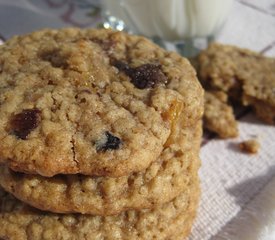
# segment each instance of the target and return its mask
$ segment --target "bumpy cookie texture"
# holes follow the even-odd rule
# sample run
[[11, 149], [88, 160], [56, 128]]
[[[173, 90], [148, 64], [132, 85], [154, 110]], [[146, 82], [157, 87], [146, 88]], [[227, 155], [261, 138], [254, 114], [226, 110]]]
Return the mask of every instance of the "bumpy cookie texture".
[[[162, 152], [175, 124], [173, 115], [181, 115], [186, 126], [191, 126], [201, 117], [203, 109], [203, 91], [189, 62], [176, 54], [165, 51], [144, 38], [106, 30], [92, 30], [64, 29], [62, 30], [45, 30], [13, 38], [0, 47], [0, 142], [0, 161], [16, 171], [51, 176], [58, 174], [77, 174], [117, 177], [146, 169]], [[175, 108], [175, 102], [182, 107]], [[182, 111], [173, 113], [173, 109]]]
[[212, 44], [204, 51], [200, 55], [198, 59], [199, 63], [199, 76], [203, 82], [204, 86], [208, 89], [220, 90], [225, 92], [231, 97], [240, 101], [245, 106], [249, 105], [253, 106], [256, 112], [257, 116], [267, 123], [274, 124], [275, 122], [275, 70], [275, 59], [266, 57], [260, 54], [233, 46], [218, 44]]
[[199, 153], [201, 134], [201, 121], [190, 127], [184, 128], [180, 125], [176, 128], [170, 141], [170, 145], [162, 153], [158, 160], [153, 162], [145, 171], [118, 178], [102, 177], [94, 177], [79, 175], [60, 175], [50, 178], [20, 173], [16, 173], [3, 166], [0, 169], [0, 183], [7, 191], [11, 193], [19, 199], [39, 209], [54, 212], [62, 213], [75, 212], [100, 215], [109, 215], [116, 214], [129, 209], [137, 209], [152, 208], [157, 205], [170, 201], [188, 188], [190, 183], [197, 172], [200, 165], [199, 157]]
[[213, 132], [217, 133], [219, 137], [224, 138], [238, 137], [238, 125], [234, 115], [232, 107], [227, 103], [227, 96], [224, 92], [220, 91], [205, 91], [205, 102], [204, 119], [203, 117], [204, 123], [204, 128], [205, 128]]
[[199, 189], [197, 176], [193, 177], [188, 189], [172, 201], [151, 210], [129, 211], [114, 216], [104, 217], [89, 215], [81, 215], [77, 214], [61, 215], [41, 212], [30, 207], [20, 202], [11, 196], [0, 190], [0, 238], [12, 240], [50, 240], [54, 239], [61, 240], [75, 240], [80, 239], [89, 240], [98, 239], [111, 240], [115, 239], [120, 240], [136, 240], [140, 239], [145, 240], [155, 239], [162, 240], [174, 239], [180, 236], [184, 239], [189, 234], [193, 220], [195, 216], [199, 195]]

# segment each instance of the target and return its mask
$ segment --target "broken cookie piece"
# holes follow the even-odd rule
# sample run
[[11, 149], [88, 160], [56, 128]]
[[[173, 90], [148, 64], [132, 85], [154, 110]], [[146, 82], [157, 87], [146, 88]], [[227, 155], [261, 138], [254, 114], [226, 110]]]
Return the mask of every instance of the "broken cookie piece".
[[218, 90], [222, 91], [232, 99], [236, 100], [245, 106], [253, 106], [258, 117], [267, 123], [271, 124], [275, 123], [275, 59], [266, 57], [261, 54], [233, 46], [219, 44], [215, 43], [210, 45], [206, 50], [202, 51], [197, 60], [198, 62], [198, 74], [201, 81], [205, 88], [213, 90]]
[[231, 106], [227, 104], [227, 95], [221, 91], [205, 91], [205, 101], [204, 124], [204, 128], [205, 128], [217, 134], [222, 138], [229, 138], [238, 136], [238, 125], [233, 113], [233, 110]]

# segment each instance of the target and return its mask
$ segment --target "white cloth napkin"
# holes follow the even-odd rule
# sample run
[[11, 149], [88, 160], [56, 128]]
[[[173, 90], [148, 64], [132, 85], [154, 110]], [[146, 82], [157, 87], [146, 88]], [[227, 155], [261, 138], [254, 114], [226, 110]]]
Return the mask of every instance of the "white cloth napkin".
[[[232, 140], [212, 140], [202, 147], [201, 152], [202, 166], [200, 171], [202, 192], [202, 197], [197, 219], [190, 240], [219, 239], [236, 240], [240, 239], [231, 235], [226, 238], [221, 237], [223, 232], [231, 229], [233, 233], [238, 224], [230, 224], [241, 220], [244, 210], [249, 204], [262, 190], [275, 175], [274, 153], [275, 149], [275, 131], [274, 126], [270, 126], [264, 125], [251, 114], [249, 114], [240, 120], [239, 126], [240, 132], [240, 137]], [[258, 136], [261, 146], [260, 152], [256, 155], [250, 155], [240, 152], [237, 144], [241, 141]], [[242, 226], [248, 224], [246, 228], [241, 228], [245, 233], [246, 229], [248, 234], [256, 230], [250, 227], [249, 222], [243, 221]], [[247, 238], [250, 240], [258, 240], [257, 235], [253, 234], [253, 238]], [[263, 214], [262, 221], [268, 221]], [[260, 211], [266, 206], [259, 206]], [[273, 196], [273, 202], [275, 202], [274, 195]]]
[[269, 240], [275, 240], [275, 177], [274, 177], [261, 192], [240, 212], [239, 216], [227, 225], [218, 235], [219, 239], [252, 240], [250, 239]]

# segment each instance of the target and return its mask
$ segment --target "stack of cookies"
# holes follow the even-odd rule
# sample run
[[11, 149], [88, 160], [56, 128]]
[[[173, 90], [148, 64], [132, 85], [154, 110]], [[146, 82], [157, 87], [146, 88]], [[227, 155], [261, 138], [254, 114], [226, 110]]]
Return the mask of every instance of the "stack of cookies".
[[1, 164], [0, 171], [0, 238], [9, 239], [168, 239], [183, 239], [190, 231], [196, 211], [199, 195], [198, 169], [200, 165], [199, 154], [201, 135], [201, 119], [203, 111], [203, 91], [189, 62], [175, 53], [167, 52], [144, 38], [110, 30], [93, 30], [64, 29], [60, 30], [44, 30], [27, 35], [13, 38], [0, 47], [0, 160]]

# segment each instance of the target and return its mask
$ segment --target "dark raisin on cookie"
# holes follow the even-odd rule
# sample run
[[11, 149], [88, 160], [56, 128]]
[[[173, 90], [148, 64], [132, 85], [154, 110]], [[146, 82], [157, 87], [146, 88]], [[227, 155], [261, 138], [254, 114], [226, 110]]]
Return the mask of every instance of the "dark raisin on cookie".
[[10, 123], [13, 134], [17, 136], [19, 138], [25, 140], [31, 131], [37, 127], [41, 119], [40, 117], [41, 113], [42, 112], [38, 109], [24, 109], [22, 112], [17, 114], [13, 116]]
[[115, 150], [119, 149], [121, 144], [122, 144], [122, 141], [117, 137], [111, 134], [111, 133], [107, 131], [105, 132], [106, 140], [102, 145], [101, 143], [98, 147], [97, 145], [97, 151], [101, 151], [104, 152], [108, 150]]
[[121, 61], [115, 60], [114, 59], [113, 64], [114, 66], [131, 78], [131, 82], [139, 89], [152, 88], [159, 84], [166, 84], [167, 82], [167, 78], [162, 71], [160, 65], [152, 64], [145, 64], [135, 68], [131, 68], [127, 63]]
[[161, 70], [160, 66], [159, 65], [149, 64], [145, 64], [135, 68], [130, 68], [129, 72], [128, 70], [128, 75], [131, 77], [132, 81], [131, 81], [136, 87], [140, 89], [151, 88], [155, 87], [158, 84], [165, 84], [167, 83], [167, 79], [166, 77]]

